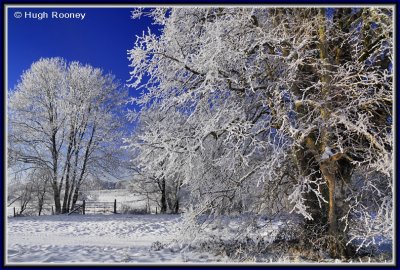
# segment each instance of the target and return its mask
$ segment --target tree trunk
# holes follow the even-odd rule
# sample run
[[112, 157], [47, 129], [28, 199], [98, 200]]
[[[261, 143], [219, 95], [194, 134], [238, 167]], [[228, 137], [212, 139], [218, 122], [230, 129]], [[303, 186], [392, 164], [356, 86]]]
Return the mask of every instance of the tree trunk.
[[160, 204], [161, 202], [161, 208], [160, 213], [164, 213], [163, 214], [167, 212], [167, 205], [166, 190], [166, 186], [165, 179], [162, 179], [161, 182], [161, 199]]
[[55, 210], [55, 214], [61, 214], [61, 204], [60, 199], [61, 201], [60, 194], [57, 190], [57, 192], [54, 192], [54, 196]]
[[[320, 161], [319, 169], [328, 186], [328, 214], [327, 225], [328, 229], [327, 234], [328, 239], [327, 244], [330, 255], [334, 258], [341, 258], [346, 255], [345, 250], [346, 243], [345, 232], [339, 229], [337, 211], [337, 199], [343, 196], [336, 197], [341, 192], [337, 190], [339, 182], [337, 177], [338, 167], [337, 159], [332, 156]], [[326, 31], [327, 20], [326, 9], [322, 8], [319, 11], [320, 24], [318, 30], [319, 48], [320, 58], [322, 61], [322, 71], [320, 74], [320, 79], [324, 84], [321, 90], [324, 107], [323, 105], [320, 109], [320, 114], [323, 121], [322, 129], [320, 131], [321, 138], [318, 145], [319, 153], [317, 160], [326, 152], [326, 148], [331, 148], [331, 144], [332, 132], [329, 126], [329, 122], [331, 111], [328, 100], [331, 94], [331, 89], [329, 85], [331, 81], [330, 72], [333, 70], [328, 55], [329, 44], [326, 38]], [[336, 51], [336, 62], [340, 62], [340, 51]]]
[[38, 201], [38, 216], [42, 215], [41, 214], [44, 202], [44, 194], [42, 198], [41, 196]]
[[72, 201], [72, 195], [75, 188], [75, 184], [73, 181], [72, 183], [69, 194], [68, 195], [67, 207], [68, 209], [72, 209], [71, 203]]
[[67, 213], [69, 212], [69, 208], [68, 199], [70, 197], [69, 192], [70, 194], [70, 181], [71, 161], [73, 151], [72, 150], [74, 146], [74, 137], [76, 136], [75, 131], [74, 133], [75, 128], [73, 124], [71, 124], [70, 127], [71, 130], [69, 136], [69, 141], [67, 153], [66, 158], [66, 168], [65, 185], [65, 189], [62, 208], [62, 213]]
[[68, 161], [67, 168], [67, 169], [65, 181], [65, 190], [63, 200], [62, 209], [62, 213], [68, 213], [69, 209], [68, 204], [68, 200], [70, 188], [69, 182], [70, 166], [69, 162]]
[[79, 183], [78, 183], [73, 193], [72, 202], [72, 204], [71, 208], [72, 210], [75, 206], [78, 199], [79, 194], [79, 190], [80, 186]]
[[[52, 185], [53, 191], [53, 195], [55, 207], [55, 214], [60, 214], [61, 212], [61, 203], [60, 192], [57, 185], [55, 181], [53, 180]], [[52, 178], [54, 179], [54, 177]]]
[[[333, 158], [331, 158], [321, 163], [320, 168], [322, 174], [327, 183], [329, 192], [328, 224], [328, 247], [330, 254], [333, 258], [337, 258], [348, 257], [354, 254], [353, 246], [349, 245], [346, 245], [348, 240], [345, 229], [346, 227], [344, 222], [340, 220], [346, 213], [349, 208], [349, 204], [345, 201], [346, 193], [345, 185], [350, 182], [351, 176], [351, 164], [343, 159], [338, 161]], [[338, 177], [339, 174], [342, 177]]]
[[79, 190], [82, 183], [84, 179], [84, 177], [86, 170], [87, 163], [89, 158], [92, 144], [94, 136], [96, 129], [96, 125], [93, 125], [92, 130], [92, 132], [88, 143], [86, 147], [82, 168], [80, 172], [79, 177], [77, 181], [74, 178], [74, 181], [76, 181], [76, 186], [72, 200], [72, 207], [73, 209], [77, 201], [79, 194]]
[[38, 216], [40, 216], [42, 211], [43, 205], [43, 203], [40, 203], [38, 209], [39, 207], [38, 212]]
[[80, 145], [76, 146], [75, 144], [74, 159], [74, 161], [72, 178], [72, 182], [68, 198], [68, 207], [69, 209], [73, 209], [75, 205], [75, 203], [74, 202], [71, 207], [71, 204], [72, 200], [72, 196], [73, 196], [77, 178], [77, 172], [79, 156], [80, 149]]
[[[296, 157], [297, 166], [299, 171], [305, 177], [311, 178], [311, 180], [316, 181], [317, 179], [322, 177], [319, 166], [317, 166], [318, 162], [317, 161], [318, 151], [315, 142], [316, 140], [315, 135], [310, 134], [305, 140], [301, 147], [298, 147], [295, 153]], [[306, 229], [311, 231], [312, 233], [325, 233], [319, 230], [328, 222], [328, 206], [323, 202], [320, 206], [319, 200], [315, 193], [312, 190], [304, 194], [306, 200], [306, 204], [313, 219], [314, 220], [307, 220], [306, 225]], [[318, 186], [314, 184], [310, 184], [313, 189], [319, 189], [320, 194], [325, 198], [329, 197], [328, 189], [324, 186]], [[316, 230], [318, 227], [318, 232]]]
[[[336, 155], [322, 161], [318, 166], [313, 167], [309, 164], [318, 164], [317, 159], [320, 155], [319, 146], [321, 152], [326, 144], [316, 146], [314, 137], [310, 135], [302, 146], [296, 151], [296, 159], [298, 163], [298, 167], [303, 175], [315, 178], [322, 178], [327, 182], [327, 187], [323, 185], [319, 187], [319, 191], [324, 198], [328, 201], [328, 204], [324, 203], [320, 205], [314, 192], [309, 192], [305, 194], [306, 203], [313, 220], [306, 221], [306, 230], [310, 232], [310, 237], [316, 237], [322, 239], [326, 237], [328, 239], [327, 244], [327, 248], [330, 254], [334, 258], [338, 258], [347, 257], [353, 254], [352, 246], [346, 246], [347, 240], [345, 229], [345, 222], [340, 221], [340, 218], [344, 216], [349, 208], [348, 202], [345, 201], [346, 195], [346, 190], [345, 185], [350, 182], [352, 170], [352, 165], [345, 158], [340, 159]], [[327, 141], [329, 137], [321, 136], [323, 140]], [[317, 185], [312, 187], [316, 189]]]
[[335, 174], [336, 170], [335, 165], [332, 161], [328, 160], [321, 163], [320, 168], [322, 174], [324, 178], [327, 183], [329, 192], [329, 197], [328, 220], [328, 235], [329, 239], [328, 242], [330, 255], [334, 258], [340, 258], [343, 254], [343, 248], [340, 242], [342, 238], [339, 234], [337, 222], [335, 198], [336, 180]]
[[179, 199], [180, 198], [176, 197], [174, 208], [175, 209], [173, 209], [175, 214], [177, 214], [179, 211]]

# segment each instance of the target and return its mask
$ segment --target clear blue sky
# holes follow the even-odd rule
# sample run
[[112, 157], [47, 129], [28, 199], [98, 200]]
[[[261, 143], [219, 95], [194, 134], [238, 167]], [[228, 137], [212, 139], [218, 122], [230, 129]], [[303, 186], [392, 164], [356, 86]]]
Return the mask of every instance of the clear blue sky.
[[[158, 26], [151, 25], [151, 20], [146, 17], [136, 20], [131, 19], [131, 8], [17, 8], [8, 9], [9, 20], [8, 25], [8, 82], [9, 88], [14, 88], [23, 71], [29, 68], [32, 63], [43, 57], [61, 57], [69, 61], [77, 61], [103, 69], [105, 73], [111, 72], [124, 84], [129, 77], [129, 62], [127, 58], [127, 50], [133, 48], [136, 35], [140, 35], [150, 27], [153, 31], [157, 31]], [[85, 19], [57, 19], [51, 18], [51, 11], [62, 12], [86, 13]], [[25, 18], [26, 11], [37, 12], [45, 12], [49, 14], [48, 18], [40, 20], [31, 18]], [[14, 14], [18, 11], [24, 14], [22, 18], [15, 18]], [[131, 95], [134, 89], [130, 89]]]

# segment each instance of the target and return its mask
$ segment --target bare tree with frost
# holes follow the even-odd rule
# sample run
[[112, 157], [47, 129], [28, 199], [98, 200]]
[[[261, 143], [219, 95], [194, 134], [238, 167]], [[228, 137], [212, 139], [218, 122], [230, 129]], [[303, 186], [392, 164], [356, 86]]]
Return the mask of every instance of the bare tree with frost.
[[23, 74], [19, 83], [9, 96], [9, 153], [14, 164], [25, 164], [25, 169], [40, 168], [51, 172], [51, 183], [54, 199], [56, 213], [64, 213], [74, 206], [77, 201], [80, 187], [88, 175], [100, 171], [112, 171], [110, 166], [118, 165], [117, 155], [119, 151], [115, 144], [122, 135], [121, 130], [121, 122], [118, 118], [117, 111], [120, 107], [124, 95], [118, 91], [118, 86], [111, 75], [103, 75], [102, 71], [87, 65], [85, 66], [77, 62], [67, 63], [62, 59], [58, 58], [38, 60]]
[[[392, 173], [393, 133], [392, 117], [393, 89], [392, 55], [393, 49], [393, 10], [389, 8], [183, 8], [162, 9], [135, 10], [132, 17], [151, 16], [162, 29], [160, 37], [150, 32], [138, 37], [133, 49], [129, 53], [132, 70], [132, 87], [144, 90], [140, 98], [133, 101], [142, 106], [142, 114], [152, 109], [148, 104], [157, 104], [157, 109], [166, 114], [180, 113], [188, 119], [179, 127], [161, 129], [144, 140], [158, 140], [168, 152], [183, 151], [187, 157], [185, 165], [177, 163], [175, 168], [186, 172], [185, 180], [192, 184], [194, 193], [199, 186], [210, 190], [200, 193], [203, 208], [212, 211], [224, 208], [223, 200], [240, 197], [242, 187], [261, 185], [272, 192], [270, 183], [284, 182], [289, 187], [275, 191], [288, 193], [294, 211], [304, 216], [310, 241], [328, 250], [332, 257], [350, 256], [354, 251], [351, 244], [358, 244], [358, 248], [375, 243], [381, 235], [391, 238], [393, 227], [393, 177]], [[188, 129], [188, 132], [173, 133], [173, 140], [167, 140], [169, 130]], [[206, 181], [213, 181], [214, 185], [208, 185]], [[252, 198], [250, 191], [245, 197]]]

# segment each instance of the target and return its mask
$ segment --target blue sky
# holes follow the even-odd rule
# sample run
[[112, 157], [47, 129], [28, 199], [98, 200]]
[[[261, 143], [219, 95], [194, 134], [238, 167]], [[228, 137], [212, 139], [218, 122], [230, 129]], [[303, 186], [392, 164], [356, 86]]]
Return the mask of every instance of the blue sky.
[[[77, 61], [103, 69], [105, 73], [112, 73], [124, 84], [129, 77], [129, 62], [127, 58], [127, 50], [132, 48], [136, 39], [136, 35], [140, 35], [150, 27], [153, 31], [157, 31], [158, 26], [151, 25], [151, 19], [143, 17], [139, 20], [131, 20], [130, 8], [9, 8], [8, 13], [8, 86], [12, 89], [17, 83], [23, 71], [29, 68], [32, 63], [43, 57], [61, 57], [69, 61]], [[56, 19], [50, 17], [53, 11], [60, 13], [86, 13], [85, 19]], [[25, 12], [30, 12], [35, 13], [45, 12], [50, 16], [41, 20], [30, 18], [25, 18]], [[15, 18], [14, 14], [19, 11], [24, 14], [22, 18]], [[135, 92], [131, 88], [129, 93]]]

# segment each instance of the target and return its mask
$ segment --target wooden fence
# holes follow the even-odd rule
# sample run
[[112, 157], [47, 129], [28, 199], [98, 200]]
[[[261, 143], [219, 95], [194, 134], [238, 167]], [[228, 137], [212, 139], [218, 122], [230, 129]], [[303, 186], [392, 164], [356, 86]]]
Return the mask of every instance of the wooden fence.
[[[119, 214], [127, 211], [122, 208], [125, 206], [133, 205], [139, 201], [126, 201], [118, 202], [115, 198], [114, 202], [88, 201], [84, 200], [77, 203], [74, 208], [69, 211], [68, 215], [75, 214], [83, 214], [110, 213]], [[145, 209], [132, 207], [132, 213], [138, 213], [142, 214], [146, 213], [150, 214], [153, 213], [158, 214], [158, 208], [156, 207], [152, 209], [156, 211], [151, 211], [149, 204], [148, 206], [147, 204]], [[19, 216], [19, 212], [20, 208], [16, 207], [7, 207], [8, 216]], [[49, 207], [43, 207], [42, 211], [42, 215], [54, 215], [55, 211], [54, 206]], [[33, 213], [38, 212], [36, 208], [29, 207], [25, 210], [32, 215]], [[10, 214], [10, 210], [12, 211]]]
[[115, 198], [114, 202], [107, 202], [87, 201], [83, 200], [82, 203], [76, 205], [74, 209], [70, 210], [69, 215], [73, 213], [80, 213], [85, 215], [87, 213], [105, 213], [110, 212], [115, 214], [119, 213], [117, 211], [117, 201]]

